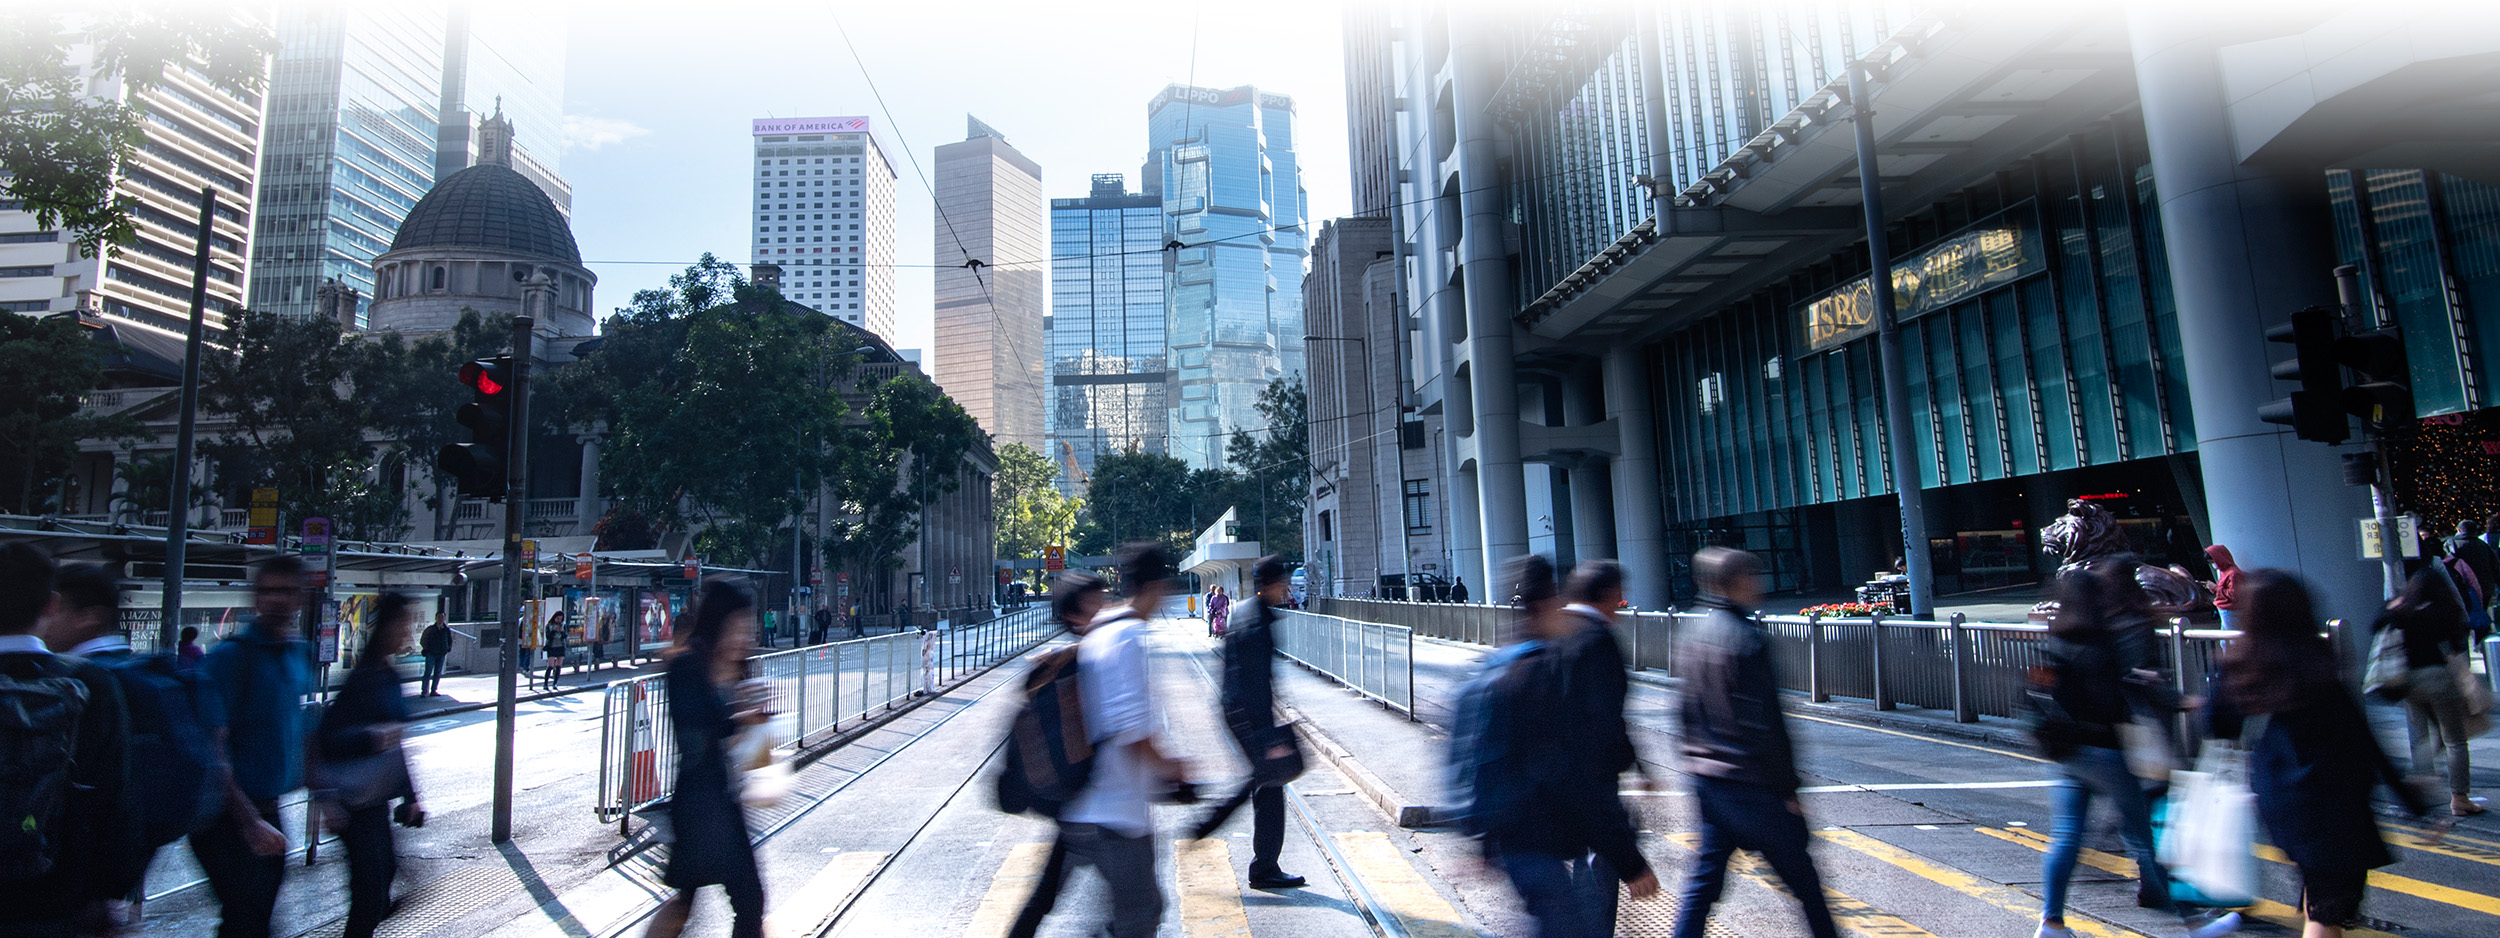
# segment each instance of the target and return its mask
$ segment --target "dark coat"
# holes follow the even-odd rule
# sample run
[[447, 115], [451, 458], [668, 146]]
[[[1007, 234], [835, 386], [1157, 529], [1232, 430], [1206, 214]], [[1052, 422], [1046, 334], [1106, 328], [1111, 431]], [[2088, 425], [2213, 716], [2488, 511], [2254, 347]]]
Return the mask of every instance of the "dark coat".
[[1605, 859], [1623, 879], [1634, 878], [1649, 867], [1636, 847], [1634, 827], [1619, 795], [1620, 776], [1634, 766], [1635, 754], [1622, 713], [1628, 692], [1625, 659], [1611, 629], [1594, 617], [1565, 613], [1579, 629], [1552, 642], [1544, 653], [1522, 660], [1535, 670], [1525, 685], [1540, 691], [1520, 696], [1529, 711], [1517, 724], [1527, 736], [1510, 743], [1540, 770], [1518, 815], [1499, 822], [1487, 837], [1493, 852], [1519, 851], [1571, 856], [1592, 852]]
[[[2378, 746], [2359, 703], [2338, 686], [2299, 696], [2300, 708], [2270, 715], [2249, 755], [2250, 786], [2269, 839], [2305, 871], [2345, 874], [2389, 865], [2394, 860], [2381, 838], [2370, 799], [2373, 786], [2384, 781], [2418, 818], [2429, 809]], [[2217, 738], [2238, 739], [2246, 720], [2228, 694], [2216, 694], [2208, 710], [2211, 734]]]
[[320, 756], [325, 759], [344, 760], [369, 756], [381, 751], [375, 731], [380, 724], [400, 724], [409, 721], [397, 671], [386, 664], [354, 668], [321, 717], [315, 733]]
[[450, 630], [439, 622], [428, 626], [421, 634], [419, 645], [421, 654], [426, 657], [442, 657], [448, 654], [452, 644], [452, 636]]
[[677, 781], [669, 803], [673, 836], [664, 882], [675, 889], [688, 890], [752, 875], [756, 863], [738, 793], [738, 781], [729, 764], [727, 746], [735, 730], [726, 688], [715, 687], [708, 673], [709, 663], [688, 654], [672, 658], [665, 673], [670, 719], [677, 749]]
[[1290, 742], [1290, 737], [1275, 723], [1273, 662], [1277, 651], [1272, 627], [1275, 614], [1259, 601], [1249, 601], [1246, 612], [1228, 626], [1223, 641], [1221, 701], [1227, 726], [1247, 756], [1255, 761], [1270, 748]]
[[62, 838], [56, 864], [49, 873], [24, 882], [0, 883], [0, 934], [13, 933], [16, 926], [42, 926], [60, 922], [96, 901], [125, 896], [145, 871], [129, 860], [141, 850], [142, 838], [129, 802], [127, 753], [129, 726], [126, 706], [119, 682], [104, 667], [77, 657], [13, 653], [0, 655], [0, 670], [22, 681], [45, 677], [68, 677], [86, 688], [87, 700], [72, 741], [71, 789], [64, 812], [73, 830]]
[[1701, 605], [1708, 610], [1702, 622], [1687, 633], [1677, 651], [1686, 673], [1679, 697], [1682, 731], [1681, 751], [1689, 773], [1766, 787], [1786, 798], [1799, 788], [1792, 743], [1779, 702], [1779, 683], [1768, 638], [1744, 611], [1705, 597]]

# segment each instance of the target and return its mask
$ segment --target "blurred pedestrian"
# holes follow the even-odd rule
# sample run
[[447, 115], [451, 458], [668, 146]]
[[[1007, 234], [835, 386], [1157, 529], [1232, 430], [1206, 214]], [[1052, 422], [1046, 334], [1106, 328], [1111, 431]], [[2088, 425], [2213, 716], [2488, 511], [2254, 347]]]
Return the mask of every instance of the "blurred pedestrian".
[[2249, 746], [2249, 783], [2269, 842], [2286, 853], [2298, 871], [2305, 916], [2304, 938], [2337, 938], [2359, 914], [2368, 871], [2394, 862], [2377, 827], [2370, 792], [2383, 781], [2416, 818], [2428, 814], [2429, 804], [2396, 770], [2379, 747], [2363, 711], [2338, 678], [2336, 657], [2304, 585], [2287, 572], [2255, 569], [2240, 582], [2242, 636], [2224, 651], [2208, 713], [2212, 735]]
[[1164, 720], [1149, 677], [1145, 634], [1172, 585], [1175, 573], [1169, 553], [1157, 544], [1138, 544], [1122, 549], [1119, 568], [1128, 603], [1103, 612], [1079, 643], [1080, 694], [1095, 755], [1088, 783], [1062, 813], [1060, 831], [1069, 846], [1070, 863], [1092, 866], [1106, 882], [1112, 906], [1108, 932], [1111, 938], [1152, 938], [1159, 926], [1165, 906], [1156, 871], [1151, 805], [1181, 787], [1187, 767], [1164, 753], [1156, 738]]
[[732, 938], [762, 938], [766, 899], [729, 752], [730, 740], [741, 728], [764, 723], [767, 713], [736, 693], [744, 678], [756, 628], [755, 597], [745, 586], [718, 574], [703, 581], [691, 615], [677, 635], [664, 678], [669, 697], [669, 716], [678, 751], [677, 782], [668, 804], [673, 840], [663, 882], [676, 891], [654, 915], [647, 938], [674, 938], [684, 930], [698, 888], [723, 885], [734, 913]]
[[119, 903], [132, 893], [145, 866], [132, 863], [139, 841], [129, 797], [129, 722], [120, 683], [99, 662], [53, 653], [42, 638], [45, 621], [66, 611], [54, 585], [55, 567], [48, 555], [29, 544], [0, 545], [0, 694], [8, 702], [9, 718], [0, 722], [0, 744], [12, 757], [0, 776], [0, 803], [25, 813], [0, 826], [0, 934], [41, 936], [112, 933]]
[[538, 680], [535, 666], [535, 653], [542, 643], [543, 625], [528, 620], [533, 615], [534, 605], [524, 603], [523, 610], [524, 619], [519, 629], [521, 644], [517, 651], [517, 669], [534, 689]]
[[1455, 577], [1449, 591], [1449, 602], [1463, 604], [1469, 601], [1469, 593], [1463, 577]]
[[438, 609], [432, 623], [427, 626], [419, 642], [419, 650], [423, 660], [420, 684], [421, 696], [434, 696], [438, 694], [447, 656], [452, 646], [452, 635], [447, 623], [447, 613]]
[[2443, 753], [2452, 814], [2467, 817], [2486, 810], [2469, 798], [2471, 774], [2468, 700], [2457, 676], [2449, 668], [2450, 656], [2468, 653], [2468, 633], [2465, 610], [2456, 591], [2429, 567], [2408, 579], [2374, 625], [2374, 630], [2397, 629], [2401, 635], [2408, 669], [2403, 700], [2407, 712], [2413, 773], [2431, 776]]
[[1509, 743], [1540, 768], [1515, 812], [1488, 825], [1487, 846], [1520, 895], [1540, 938], [1603, 938], [1614, 934], [1619, 882], [1638, 900], [1658, 893], [1658, 877], [1637, 849], [1633, 824], [1619, 794], [1622, 774], [1635, 768], [1635, 755], [1622, 714], [1628, 688], [1624, 659], [1609, 626], [1608, 611], [1620, 604], [1623, 570], [1609, 561], [1590, 561], [1574, 571], [1563, 593], [1568, 604], [1557, 613], [1543, 614], [1549, 587], [1531, 582], [1538, 565], [1522, 565], [1521, 600], [1531, 611], [1529, 626], [1546, 650], [1526, 660], [1530, 693], [1510, 698], [1529, 712], [1509, 722], [1527, 735]]
[[2240, 628], [2235, 622], [2235, 610], [2237, 606], [2238, 587], [2242, 573], [2228, 547], [2220, 543], [2205, 547], [2205, 554], [2215, 571], [2215, 579], [2202, 585], [2212, 594], [2212, 601], [2217, 611], [2221, 626], [2226, 631]]
[[409, 715], [392, 659], [407, 648], [416, 612], [415, 598], [396, 591], [383, 593], [375, 605], [374, 626], [345, 683], [322, 715], [316, 730], [316, 800], [324, 809], [330, 829], [339, 834], [347, 850], [350, 903], [342, 938], [370, 938], [392, 908], [391, 893], [397, 870], [393, 831], [393, 801], [402, 801], [397, 817], [404, 826], [421, 826], [423, 814], [401, 743]]
[[2477, 582], [2481, 608], [2488, 610], [2494, 591], [2500, 591], [2500, 553], [2483, 539], [2484, 531], [2481, 523], [2471, 520], [2460, 520], [2453, 535], [2445, 543], [2449, 555], [2465, 563], [2472, 571]]
[[1272, 630], [1277, 608], [1286, 600], [1290, 585], [1283, 557], [1269, 554], [1253, 564], [1253, 592], [1245, 616], [1229, 623], [1224, 633], [1221, 699], [1226, 725], [1251, 767], [1251, 777], [1240, 791], [1199, 823], [1192, 836], [1202, 839], [1210, 836], [1246, 801], [1253, 809], [1252, 859], [1247, 870], [1249, 886], [1263, 891], [1306, 886], [1306, 878], [1284, 872], [1279, 864], [1285, 826], [1284, 785], [1302, 772], [1303, 762], [1292, 728], [1276, 723], [1273, 669], [1276, 645]]
[[1220, 637], [1224, 635], [1228, 626], [1231, 601], [1220, 584], [1211, 589], [1206, 601], [1208, 629], [1211, 636]]
[[179, 631], [177, 661], [185, 667], [196, 667], [205, 656], [205, 651], [198, 643], [199, 630], [195, 627], [185, 626]]
[[[1091, 627], [1102, 610], [1108, 595], [1107, 586], [1102, 579], [1089, 573], [1070, 570], [1056, 577], [1050, 597], [1053, 618], [1081, 638]], [[1033, 938], [1044, 918], [1054, 910], [1057, 899], [1064, 887], [1069, 861], [1069, 843], [1063, 832], [1056, 836], [1031, 893], [1006, 938]]]
[[190, 838], [191, 848], [222, 907], [218, 938], [267, 938], [289, 850], [278, 816], [279, 799], [303, 785], [308, 726], [302, 702], [313, 689], [310, 649], [300, 636], [297, 619], [303, 608], [305, 567], [294, 555], [280, 554], [263, 563], [253, 576], [254, 612], [243, 628], [209, 651], [202, 666], [226, 707], [225, 757], [231, 769], [227, 813]]
[[1710, 910], [1724, 888], [1728, 864], [1738, 848], [1757, 851], [1801, 904], [1806, 926], [1814, 938], [1838, 938], [1818, 873], [1808, 849], [1809, 835], [1800, 800], [1793, 747], [1779, 700], [1779, 681], [1769, 639], [1754, 617], [1763, 595], [1758, 558], [1748, 552], [1712, 546], [1697, 552], [1690, 564], [1704, 618], [1685, 637], [1677, 652], [1687, 672], [1680, 694], [1683, 757], [1691, 775], [1701, 830], [1699, 853], [1686, 883], [1673, 934], [1678, 938], [1702, 938]]
[[565, 611], [558, 610], [549, 619], [544, 628], [544, 650], [546, 658], [546, 667], [543, 678], [543, 685], [546, 690], [552, 691], [560, 689], [559, 681], [565, 665], [570, 643], [570, 632]]
[[832, 614], [830, 607], [819, 602], [812, 614], [810, 645], [826, 643], [831, 626]]
[[[2147, 697], [2146, 685], [2168, 686], [2148, 679], [2149, 605], [2135, 578], [2134, 558], [2111, 558], [2062, 575], [2054, 586], [2059, 609], [2049, 625], [2050, 635], [2026, 698], [2036, 706], [2035, 734], [2045, 753], [2057, 763], [2051, 844], [2043, 859], [2043, 905], [2037, 938], [2072, 938], [2064, 916], [2067, 892], [2097, 797], [2116, 809], [2119, 835], [2134, 857], [2139, 871], [2137, 905], [2148, 909], [2174, 910], [2168, 870], [2157, 860], [2146, 781], [2130, 768], [2130, 746], [2157, 748], [2162, 769], [2168, 769], [2167, 738], [2129, 740], [2127, 735], [2157, 721], [2142, 719], [2157, 703]], [[2236, 930], [2240, 922], [2236, 913], [2196, 920], [2183, 913], [2191, 938], [2211, 938]]]

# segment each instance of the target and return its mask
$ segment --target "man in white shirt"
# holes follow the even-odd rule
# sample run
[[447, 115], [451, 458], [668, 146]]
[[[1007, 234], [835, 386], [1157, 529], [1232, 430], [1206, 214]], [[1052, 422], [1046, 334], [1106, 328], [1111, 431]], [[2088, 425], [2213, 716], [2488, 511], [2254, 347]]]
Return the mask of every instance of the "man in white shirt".
[[1133, 545], [1121, 552], [1121, 584], [1130, 598], [1126, 605], [1105, 611], [1080, 642], [1078, 654], [1081, 693], [1095, 754], [1088, 785], [1060, 815], [1062, 833], [1074, 862], [1092, 865], [1105, 879], [1112, 897], [1111, 938], [1151, 938], [1159, 926], [1164, 904], [1155, 869], [1151, 805], [1184, 777], [1184, 764], [1163, 754], [1155, 738], [1164, 720], [1152, 693], [1145, 634], [1153, 615], [1171, 587], [1175, 568], [1167, 551], [1157, 545]]

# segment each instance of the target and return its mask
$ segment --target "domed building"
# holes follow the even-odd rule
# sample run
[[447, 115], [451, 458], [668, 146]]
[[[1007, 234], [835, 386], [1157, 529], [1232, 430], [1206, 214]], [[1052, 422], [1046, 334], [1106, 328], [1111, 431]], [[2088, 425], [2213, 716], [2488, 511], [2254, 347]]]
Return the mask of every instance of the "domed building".
[[[375, 295], [367, 312], [370, 330], [418, 334], [449, 330], [466, 310], [488, 313], [526, 313], [536, 318], [536, 331], [551, 338], [593, 335], [595, 276], [582, 265], [579, 251], [566, 219], [543, 190], [510, 166], [511, 124], [500, 113], [481, 122], [478, 164], [441, 179], [408, 213], [388, 250], [375, 259]], [[531, 280], [544, 274], [545, 309], [530, 298]]]

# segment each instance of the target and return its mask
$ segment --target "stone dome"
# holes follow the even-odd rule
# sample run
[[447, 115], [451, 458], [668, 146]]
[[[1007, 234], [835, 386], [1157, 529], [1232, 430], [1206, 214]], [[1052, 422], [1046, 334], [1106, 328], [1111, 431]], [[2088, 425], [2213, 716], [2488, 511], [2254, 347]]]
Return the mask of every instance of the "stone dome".
[[442, 179], [415, 205], [399, 228], [389, 250], [393, 252], [412, 249], [454, 247], [491, 249], [579, 265], [580, 252], [567, 222], [544, 191], [521, 174], [505, 165], [483, 162]]

